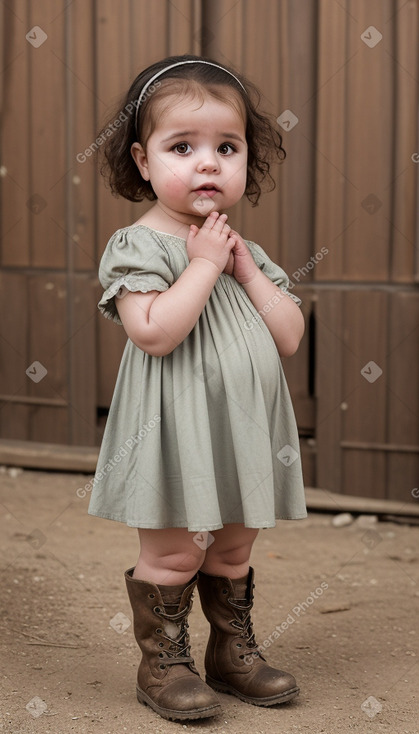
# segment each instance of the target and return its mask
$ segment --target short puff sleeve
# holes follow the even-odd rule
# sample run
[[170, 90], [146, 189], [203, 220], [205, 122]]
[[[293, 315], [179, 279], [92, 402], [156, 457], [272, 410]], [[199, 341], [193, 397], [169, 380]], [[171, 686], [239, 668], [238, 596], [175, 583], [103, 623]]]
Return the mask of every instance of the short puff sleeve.
[[293, 286], [290, 282], [288, 276], [282, 268], [272, 261], [260, 246], [250, 241], [246, 241], [254, 260], [262, 272], [277, 286], [293, 300], [299, 307], [302, 303], [301, 299], [289, 291]]
[[102, 256], [99, 267], [99, 279], [104, 289], [103, 295], [97, 307], [105, 317], [121, 324], [116, 305], [115, 300], [123, 287], [132, 292], [149, 292], [154, 290], [162, 292], [168, 289], [174, 281], [174, 275], [169, 266], [169, 256], [159, 240], [158, 235], [144, 229], [137, 228], [118, 230], [110, 239]]

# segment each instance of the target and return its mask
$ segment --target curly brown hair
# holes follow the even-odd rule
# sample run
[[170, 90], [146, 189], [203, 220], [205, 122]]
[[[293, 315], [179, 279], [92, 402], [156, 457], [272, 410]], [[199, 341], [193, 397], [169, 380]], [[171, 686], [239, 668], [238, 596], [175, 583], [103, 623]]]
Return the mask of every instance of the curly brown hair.
[[[116, 109], [103, 126], [96, 140], [98, 150], [102, 157], [100, 171], [107, 181], [113, 194], [122, 196], [131, 201], [138, 202], [144, 199], [153, 200], [157, 198], [150, 182], [143, 179], [131, 154], [131, 145], [138, 141], [144, 149], [162, 110], [161, 105], [168, 95], [201, 96], [208, 95], [234, 107], [245, 117], [246, 137], [248, 147], [246, 188], [244, 193], [253, 206], [257, 205], [262, 191], [260, 183], [268, 182], [269, 192], [275, 188], [275, 182], [270, 173], [270, 167], [273, 160], [283, 161], [286, 154], [282, 144], [282, 137], [277, 129], [273, 116], [258, 110], [260, 94], [255, 86], [241, 75], [224, 65], [220, 68], [212, 65], [218, 63], [206, 57], [187, 55], [168, 57], [150, 66], [138, 75]], [[165, 72], [147, 89], [137, 113], [138, 99], [146, 83], [158, 72], [173, 64], [184, 61], [206, 61], [210, 64], [183, 64]], [[238, 78], [244, 89], [234, 78]]]

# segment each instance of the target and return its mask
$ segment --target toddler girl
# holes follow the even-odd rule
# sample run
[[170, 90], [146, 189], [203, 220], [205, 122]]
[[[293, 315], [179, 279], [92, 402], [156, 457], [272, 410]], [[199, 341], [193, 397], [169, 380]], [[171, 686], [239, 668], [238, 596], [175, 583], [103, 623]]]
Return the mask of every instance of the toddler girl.
[[[290, 700], [300, 692], [293, 676], [269, 666], [257, 648], [250, 618], [255, 576], [248, 559], [259, 528], [275, 527], [275, 518], [294, 519], [306, 517], [297, 428], [280, 358], [295, 353], [305, 329], [297, 298], [288, 292], [289, 281], [284, 271], [270, 260], [260, 246], [244, 239], [228, 225], [226, 211], [245, 195], [256, 205], [261, 192], [260, 183], [269, 177], [271, 154], [284, 158], [281, 137], [266, 115], [256, 109], [254, 86], [231, 70], [203, 57], [186, 55], [167, 58], [147, 68], [136, 78], [119, 109], [119, 123], [106, 142], [104, 171], [114, 192], [132, 201], [151, 200], [155, 204], [136, 222], [117, 231], [109, 241], [100, 263], [99, 278], [105, 290], [98, 307], [105, 316], [122, 325], [128, 335], [103, 440], [89, 508], [90, 514], [120, 521], [139, 529], [140, 553], [137, 565], [124, 574], [134, 617], [134, 632], [142, 653], [137, 682], [137, 698], [165, 718], [182, 720], [209, 717], [221, 711], [216, 691], [233, 694], [249, 704], [268, 706]], [[211, 631], [205, 657], [206, 683], [200, 678], [191, 654], [187, 622], [196, 585]]]

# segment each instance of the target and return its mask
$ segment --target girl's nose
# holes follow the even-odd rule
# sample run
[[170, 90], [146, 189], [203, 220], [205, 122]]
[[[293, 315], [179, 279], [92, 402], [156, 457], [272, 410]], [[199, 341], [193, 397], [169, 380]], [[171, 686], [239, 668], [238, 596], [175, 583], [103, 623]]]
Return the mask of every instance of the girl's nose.
[[219, 170], [219, 162], [217, 157], [215, 153], [211, 151], [204, 151], [200, 157], [197, 166], [197, 171], [202, 172], [208, 171], [215, 172]]

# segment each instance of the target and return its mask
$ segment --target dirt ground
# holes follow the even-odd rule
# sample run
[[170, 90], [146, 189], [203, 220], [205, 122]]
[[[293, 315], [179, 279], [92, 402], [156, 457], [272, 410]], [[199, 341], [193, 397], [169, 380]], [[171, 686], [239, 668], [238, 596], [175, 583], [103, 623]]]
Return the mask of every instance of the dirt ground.
[[[81, 500], [76, 493], [90, 478], [83, 475], [0, 468], [1, 558], [1, 604], [0, 635], [2, 655], [1, 732], [16, 734], [39, 732], [43, 734], [150, 732], [165, 734], [176, 732], [267, 734], [381, 732], [396, 734], [418, 734], [418, 580], [419, 528], [385, 522], [371, 525], [359, 518], [347, 527], [333, 528], [331, 515], [311, 513], [306, 521], [278, 522], [276, 528], [260, 532], [251, 558], [256, 574], [254, 624], [258, 645], [265, 644], [267, 661], [294, 674], [301, 688], [300, 696], [290, 703], [268, 708], [250, 706], [229, 695], [219, 694], [224, 713], [209, 720], [179, 723], [166, 721], [135, 700], [135, 676], [140, 654], [125, 618], [132, 619], [122, 573], [137, 561], [137, 532], [121, 524], [87, 516], [88, 496]], [[201, 676], [208, 626], [195, 593], [190, 625], [193, 652]]]

